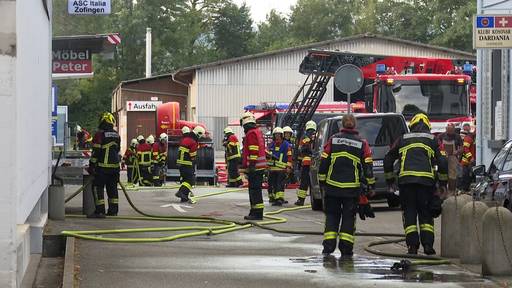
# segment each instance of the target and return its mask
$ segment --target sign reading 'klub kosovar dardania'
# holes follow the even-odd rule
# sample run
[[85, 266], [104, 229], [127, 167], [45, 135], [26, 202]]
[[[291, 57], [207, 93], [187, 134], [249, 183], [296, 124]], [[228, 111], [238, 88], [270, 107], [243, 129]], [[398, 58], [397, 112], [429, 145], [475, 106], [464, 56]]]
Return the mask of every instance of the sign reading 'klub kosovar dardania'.
[[474, 34], [473, 38], [474, 48], [493, 48], [497, 49], [506, 48], [512, 48], [512, 16], [506, 15], [479, 15], [475, 17], [474, 26]]

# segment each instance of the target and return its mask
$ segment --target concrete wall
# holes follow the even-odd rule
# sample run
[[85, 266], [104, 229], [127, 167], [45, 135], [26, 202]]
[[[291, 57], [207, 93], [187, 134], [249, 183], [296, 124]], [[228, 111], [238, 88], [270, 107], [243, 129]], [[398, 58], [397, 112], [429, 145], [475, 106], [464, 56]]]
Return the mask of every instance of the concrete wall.
[[[0, 182], [4, 185], [0, 192], [0, 249], [2, 253], [0, 259], [0, 287], [19, 287], [29, 260], [30, 253], [41, 253], [42, 241], [42, 230], [47, 218], [47, 189], [49, 181], [50, 161], [50, 100], [51, 75], [50, 71], [51, 29], [50, 21], [42, 1], [15, 0], [0, 0], [0, 126], [4, 139], [10, 140], [0, 142], [0, 149], [5, 153], [0, 159]], [[48, 1], [48, 14], [51, 15], [51, 1]]]

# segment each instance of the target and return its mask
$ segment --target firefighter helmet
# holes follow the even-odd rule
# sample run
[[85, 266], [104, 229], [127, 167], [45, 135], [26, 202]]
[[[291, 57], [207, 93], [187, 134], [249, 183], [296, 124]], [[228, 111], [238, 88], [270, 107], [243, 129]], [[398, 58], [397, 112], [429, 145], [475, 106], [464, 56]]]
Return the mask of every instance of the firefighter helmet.
[[181, 132], [182, 130], [182, 134], [185, 134], [190, 133], [190, 128], [187, 126], [183, 126]]
[[135, 147], [138, 143], [137, 138], [136, 140], [135, 138], [131, 140], [131, 145], [129, 146]]
[[143, 141], [141, 140], [145, 140], [145, 139], [143, 135], [140, 135], [136, 138], [138, 142]]
[[82, 132], [82, 129], [80, 125], [76, 125], [76, 132]]
[[306, 131], [311, 129], [316, 131], [317, 126], [315, 122], [311, 120], [307, 122], [305, 126], [305, 129]]
[[429, 120], [427, 116], [423, 113], [419, 113], [415, 115], [410, 122], [409, 125], [410, 128], [415, 125], [419, 123], [419, 122], [423, 122], [429, 129], [431, 129], [431, 125]]
[[224, 129], [224, 134], [233, 134], [233, 130], [231, 128], [227, 127]]
[[291, 133], [293, 134], [293, 131], [291, 127], [290, 126], [286, 126], [284, 127], [283, 128], [283, 133], [288, 133], [286, 132]]
[[242, 115], [241, 120], [241, 125], [243, 126], [250, 123], [256, 123], [256, 120], [254, 114], [250, 112], [246, 112]]
[[112, 124], [110, 125], [115, 125], [116, 122], [114, 116], [109, 112], [104, 112], [101, 117], [100, 120], [100, 124], [103, 123]]
[[146, 140], [147, 143], [149, 144], [153, 144], [154, 142], [154, 137], [153, 135], [149, 135]]
[[280, 127], [275, 127], [272, 132], [273, 136], [275, 134], [283, 134], [283, 129]]
[[161, 142], [162, 140], [163, 142], [168, 140], [168, 135], [165, 133], [161, 133], [159, 138]]
[[193, 133], [199, 138], [203, 137], [206, 131], [205, 130], [202, 126], [197, 126], [193, 129]]

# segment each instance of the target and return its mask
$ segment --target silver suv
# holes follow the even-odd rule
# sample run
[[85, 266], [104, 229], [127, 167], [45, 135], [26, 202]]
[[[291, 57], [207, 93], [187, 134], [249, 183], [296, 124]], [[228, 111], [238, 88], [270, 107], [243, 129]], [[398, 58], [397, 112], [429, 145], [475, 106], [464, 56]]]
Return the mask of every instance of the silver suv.
[[[354, 114], [357, 120], [357, 129], [361, 137], [367, 140], [372, 150], [373, 156], [373, 169], [376, 180], [375, 190], [376, 194], [372, 199], [379, 199], [386, 198], [390, 207], [397, 207], [400, 205], [398, 193], [390, 193], [387, 188], [384, 177], [383, 160], [391, 145], [402, 135], [408, 132], [408, 130], [405, 118], [401, 114], [393, 113], [365, 113], [363, 114]], [[318, 125], [316, 139], [314, 144], [311, 171], [311, 204], [313, 210], [323, 210], [323, 193], [320, 188], [318, 181], [318, 170], [320, 162], [320, 156], [326, 142], [331, 136], [340, 131], [342, 116], [322, 120]]]

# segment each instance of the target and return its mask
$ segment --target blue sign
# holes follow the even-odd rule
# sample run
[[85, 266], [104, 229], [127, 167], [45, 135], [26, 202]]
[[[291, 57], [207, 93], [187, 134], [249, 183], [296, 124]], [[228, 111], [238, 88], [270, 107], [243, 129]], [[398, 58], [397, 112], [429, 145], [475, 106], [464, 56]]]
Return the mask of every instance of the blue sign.
[[476, 23], [476, 27], [479, 28], [494, 28], [494, 17], [492, 16], [477, 16]]
[[57, 111], [57, 104], [58, 100], [57, 99], [58, 93], [58, 89], [56, 85], [52, 85], [52, 111], [51, 130], [51, 134], [54, 141], [54, 145], [56, 144], [57, 140], [57, 118], [58, 120]]

